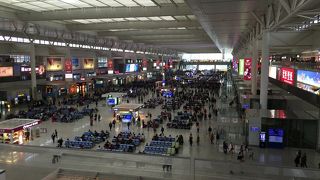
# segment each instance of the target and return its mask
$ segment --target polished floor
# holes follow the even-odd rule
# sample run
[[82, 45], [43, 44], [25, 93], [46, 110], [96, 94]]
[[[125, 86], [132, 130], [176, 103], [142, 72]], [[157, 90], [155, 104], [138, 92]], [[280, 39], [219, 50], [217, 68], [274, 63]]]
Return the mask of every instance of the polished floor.
[[[246, 157], [245, 162], [241, 163], [237, 161], [235, 153], [226, 155], [222, 153], [221, 142], [213, 144], [210, 143], [207, 130], [210, 125], [217, 130], [223, 129], [225, 132], [222, 138], [235, 144], [237, 150], [243, 141], [243, 124], [239, 118], [234, 107], [229, 107], [229, 103], [233, 97], [233, 88], [229, 86], [222, 89], [222, 97], [228, 93], [228, 99], [218, 100], [217, 104], [221, 111], [218, 116], [208, 120], [202, 120], [200, 123], [200, 145], [195, 143], [191, 147], [187, 141], [190, 133], [196, 138], [196, 129], [194, 124], [191, 130], [181, 130], [165, 128], [165, 135], [170, 135], [175, 136], [180, 134], [184, 135], [185, 143], [177, 155], [171, 158], [173, 169], [172, 173], [163, 172], [162, 165], [168, 157], [151, 156], [134, 153], [123, 153], [99, 152], [94, 149], [90, 150], [74, 150], [62, 148], [56, 148], [57, 144], [52, 142], [51, 135], [55, 129], [58, 131], [58, 136], [64, 139], [78, 137], [84, 132], [89, 130], [109, 130], [108, 124], [112, 119], [112, 112], [109, 107], [105, 106], [103, 101], [99, 102], [98, 108], [102, 118], [102, 122], [94, 122], [92, 128], [89, 124], [89, 118], [87, 117], [73, 123], [63, 123], [47, 121], [39, 125], [39, 128], [43, 128], [47, 129], [47, 133], [41, 133], [40, 137], [26, 143], [26, 146], [0, 145], [0, 169], [6, 169], [8, 179], [18, 179], [22, 176], [27, 180], [41, 179], [45, 177], [50, 173], [55, 172], [59, 169], [69, 169], [87, 172], [99, 172], [109, 174], [140, 176], [147, 178], [192, 179], [293, 179], [316, 179], [320, 177], [320, 172], [317, 168], [320, 162], [320, 158], [319, 154], [312, 150], [301, 150], [307, 152], [309, 169], [295, 168], [293, 162], [297, 149], [287, 148], [281, 150], [275, 149], [263, 149], [252, 147], [254, 154], [253, 160]], [[144, 133], [146, 137], [146, 143], [150, 142], [154, 133], [152, 129], [149, 131], [140, 127], [134, 126], [129, 130], [136, 133]], [[122, 131], [127, 131], [127, 125], [117, 123], [116, 128], [111, 130], [111, 137]], [[155, 109], [142, 109], [143, 113], [151, 112], [154, 118], [162, 112], [159, 106]], [[52, 163], [52, 157], [57, 154], [62, 157], [58, 163]], [[137, 148], [137, 152], [144, 150], [144, 143]], [[130, 102], [137, 102], [137, 99], [130, 99]], [[24, 173], [26, 171], [30, 173]]]

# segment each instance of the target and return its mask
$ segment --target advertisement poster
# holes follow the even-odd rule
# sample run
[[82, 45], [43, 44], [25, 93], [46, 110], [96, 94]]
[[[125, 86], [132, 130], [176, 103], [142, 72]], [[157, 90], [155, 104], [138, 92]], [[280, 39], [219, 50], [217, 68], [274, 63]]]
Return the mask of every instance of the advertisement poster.
[[47, 71], [59, 71], [63, 69], [62, 60], [62, 58], [58, 57], [48, 57], [47, 60]]
[[73, 70], [80, 69], [79, 59], [75, 57], [73, 57], [72, 60], [72, 68]]
[[114, 59], [108, 59], [107, 64], [108, 70], [113, 70], [114, 69], [113, 60]]
[[294, 69], [288, 68], [281, 68], [280, 77], [278, 79], [282, 82], [292, 85], [294, 84]]
[[97, 61], [98, 59], [98, 68], [103, 68], [107, 67], [107, 58], [105, 57], [98, 57]]
[[0, 77], [9, 77], [13, 76], [13, 67], [0, 67]]
[[142, 61], [142, 65], [143, 67], [147, 67], [148, 65], [148, 60], [145, 58], [143, 58]]
[[72, 63], [71, 59], [65, 59], [65, 73], [72, 73]]
[[232, 64], [233, 66], [233, 70], [236, 72], [238, 72], [238, 63], [239, 63], [237, 58], [233, 58]]
[[277, 79], [277, 67], [273, 66], [269, 66], [269, 76], [270, 78]]
[[126, 64], [126, 68], [125, 72], [138, 72], [138, 66], [139, 68], [138, 64]]
[[244, 61], [244, 80], [251, 80], [251, 70], [252, 58], [245, 58]]
[[[36, 69], [36, 74], [41, 75], [43, 75], [45, 72], [45, 67], [42, 65], [38, 66], [36, 66], [35, 71]], [[20, 71], [23, 73], [29, 73], [30, 75], [31, 71], [31, 67], [27, 66], [21, 66]]]
[[83, 59], [83, 69], [94, 69], [94, 59], [90, 58], [87, 58]]
[[297, 70], [297, 87], [307, 91], [311, 92], [315, 94], [320, 95], [320, 72], [309, 71], [301, 70]]
[[239, 59], [239, 72], [238, 70], [239, 74], [240, 75], [242, 75], [240, 76], [244, 75], [244, 59]]

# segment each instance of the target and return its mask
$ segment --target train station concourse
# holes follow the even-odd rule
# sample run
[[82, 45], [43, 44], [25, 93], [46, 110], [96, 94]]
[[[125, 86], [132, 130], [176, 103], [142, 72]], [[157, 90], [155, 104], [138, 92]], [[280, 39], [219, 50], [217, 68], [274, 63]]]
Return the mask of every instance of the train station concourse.
[[242, 180], [320, 180], [320, 42], [320, 0], [0, 0], [0, 180]]

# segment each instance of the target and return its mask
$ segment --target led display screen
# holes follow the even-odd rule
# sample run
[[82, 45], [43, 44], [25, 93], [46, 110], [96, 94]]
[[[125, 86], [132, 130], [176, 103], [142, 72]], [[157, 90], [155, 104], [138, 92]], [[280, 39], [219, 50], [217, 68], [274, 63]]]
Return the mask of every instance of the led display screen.
[[297, 87], [307, 91], [311, 92], [315, 94], [320, 95], [320, 89], [319, 91], [320, 85], [320, 72], [309, 71], [301, 70], [297, 70]]
[[269, 138], [269, 142], [276, 143], [283, 143], [284, 130], [279, 128], [278, 129], [274, 128], [270, 128], [268, 131]]
[[85, 58], [84, 60], [83, 58], [83, 69], [94, 69], [94, 59], [89, 58]]
[[252, 58], [245, 58], [244, 61], [244, 74], [243, 74], [244, 76], [244, 80], [251, 80], [251, 70]]
[[62, 70], [63, 67], [62, 62], [62, 58], [58, 57], [48, 57], [47, 60], [47, 71], [58, 71]]
[[13, 76], [13, 67], [0, 67], [0, 77], [9, 77]]
[[125, 72], [138, 72], [138, 67], [139, 69], [138, 64], [126, 64], [126, 68]]
[[275, 79], [277, 79], [277, 67], [273, 66], [270, 66], [269, 69], [269, 77]]
[[244, 59], [239, 59], [239, 75], [242, 75], [240, 76], [244, 75]]

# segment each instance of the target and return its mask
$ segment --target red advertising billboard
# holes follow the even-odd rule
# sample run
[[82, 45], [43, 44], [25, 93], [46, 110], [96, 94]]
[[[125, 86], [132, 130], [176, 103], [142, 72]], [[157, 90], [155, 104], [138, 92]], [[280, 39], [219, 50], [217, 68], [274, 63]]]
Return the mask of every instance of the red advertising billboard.
[[143, 58], [142, 61], [142, 65], [143, 67], [147, 67], [148, 65], [148, 60], [145, 58]]
[[244, 61], [244, 80], [251, 80], [251, 70], [252, 58], [245, 58]]
[[108, 70], [113, 70], [113, 65], [114, 67], [113, 63], [113, 59], [108, 59], [107, 64]]
[[72, 63], [71, 59], [67, 58], [66, 60], [65, 58], [65, 73], [72, 73]]
[[294, 69], [290, 68], [281, 68], [281, 70], [279, 78], [280, 81], [288, 84], [293, 85], [294, 83], [294, 78], [295, 74]]

